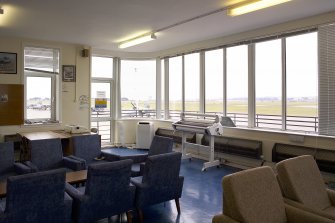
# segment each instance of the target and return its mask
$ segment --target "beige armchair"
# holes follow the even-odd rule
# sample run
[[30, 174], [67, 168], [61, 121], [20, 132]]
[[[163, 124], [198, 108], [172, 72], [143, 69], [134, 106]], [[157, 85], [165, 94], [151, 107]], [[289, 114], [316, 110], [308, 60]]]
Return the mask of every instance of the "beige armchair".
[[331, 219], [335, 221], [335, 191], [327, 189], [321, 174], [313, 157], [309, 155], [305, 155], [281, 161], [277, 164], [278, 178], [286, 203], [303, 210]]
[[212, 221], [214, 223], [295, 223], [317, 223], [335, 222], [333, 221], [296, 208], [284, 203], [280, 188], [273, 171], [270, 167], [259, 167], [257, 168], [251, 169], [225, 176], [222, 181], [224, 196], [224, 209], [223, 214], [215, 216]]

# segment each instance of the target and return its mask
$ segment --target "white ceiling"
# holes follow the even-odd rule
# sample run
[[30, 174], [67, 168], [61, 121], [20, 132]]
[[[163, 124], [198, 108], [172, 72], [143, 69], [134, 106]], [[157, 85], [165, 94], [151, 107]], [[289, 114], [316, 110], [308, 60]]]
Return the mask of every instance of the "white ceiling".
[[0, 16], [0, 36], [16, 36], [42, 40], [57, 41], [80, 44], [98, 49], [129, 52], [154, 52], [180, 46], [191, 43], [242, 32], [319, 14], [335, 10], [335, 0], [293, 0], [287, 3], [237, 17], [230, 17], [221, 12], [198, 19], [163, 31], [156, 34], [159, 39], [144, 44], [121, 50], [117, 48], [119, 42], [145, 33], [163, 28], [181, 21], [219, 9], [242, 0], [94, 0], [1, 0], [0, 4], [5, 9], [5, 14]]

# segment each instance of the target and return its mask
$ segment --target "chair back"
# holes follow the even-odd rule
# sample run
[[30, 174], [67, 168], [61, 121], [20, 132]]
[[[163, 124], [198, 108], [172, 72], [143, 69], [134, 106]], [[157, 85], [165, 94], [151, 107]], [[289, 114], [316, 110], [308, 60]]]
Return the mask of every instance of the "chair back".
[[284, 202], [281, 193], [280, 188], [273, 171], [270, 167], [258, 167], [225, 176], [222, 181], [224, 194], [224, 214], [239, 222], [250, 223], [287, 223]]
[[98, 216], [92, 219], [99, 219], [116, 214], [130, 210], [134, 205], [135, 190], [134, 186], [130, 187], [131, 166], [133, 161], [129, 159], [119, 161], [93, 164], [88, 167], [87, 184], [86, 182], [85, 195], [90, 199], [86, 202], [90, 203], [91, 210], [87, 210]]
[[101, 144], [100, 135], [96, 134], [92, 134], [94, 135], [84, 135], [74, 136], [71, 138], [72, 142], [74, 155], [80, 158], [84, 159], [89, 162], [88, 163], [101, 154]]
[[148, 156], [157, 155], [172, 152], [173, 144], [173, 139], [171, 138], [159, 136], [154, 136], [153, 140], [152, 140], [148, 154]]
[[57, 169], [48, 171], [10, 177], [7, 179], [7, 192], [5, 213], [8, 215], [10, 222], [23, 222], [27, 223], [46, 222], [51, 223], [62, 222], [66, 222], [65, 217], [64, 190], [65, 191], [65, 169]]
[[304, 155], [298, 157], [287, 159], [280, 162], [276, 165], [278, 173], [278, 179], [280, 183], [284, 196], [289, 199], [299, 202], [311, 208], [323, 209], [332, 205], [329, 199], [324, 181], [316, 163], [312, 155]]
[[5, 143], [0, 143], [0, 174], [8, 172], [14, 171], [14, 166], [13, 168], [14, 160], [14, 143], [12, 142], [3, 142]]
[[48, 170], [62, 167], [63, 152], [62, 149], [61, 139], [57, 138], [53, 138], [55, 139], [48, 139], [34, 140], [30, 141], [31, 149], [31, 162], [37, 167], [39, 171]]

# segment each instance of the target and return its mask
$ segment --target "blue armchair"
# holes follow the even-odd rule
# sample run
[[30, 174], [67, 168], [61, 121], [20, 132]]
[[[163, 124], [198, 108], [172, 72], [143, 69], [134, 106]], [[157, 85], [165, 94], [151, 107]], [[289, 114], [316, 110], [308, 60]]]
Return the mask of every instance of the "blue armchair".
[[179, 176], [181, 160], [181, 153], [173, 152], [169, 153], [157, 155], [148, 157], [144, 168], [143, 177], [136, 177], [131, 179], [131, 183], [133, 183], [136, 187], [136, 193], [135, 204], [140, 218], [140, 222], [144, 221], [143, 220], [143, 215], [141, 209], [144, 207], [174, 199], [177, 207], [178, 214], [180, 214], [180, 210], [179, 199], [181, 197], [182, 193], [184, 178], [183, 176]]
[[[98, 163], [109, 162], [105, 160], [104, 161], [104, 157], [101, 152], [101, 136], [97, 134], [92, 134], [94, 135], [83, 135], [73, 136], [71, 139], [73, 150], [74, 155], [76, 158], [74, 159], [85, 160], [86, 162], [86, 169], [90, 164], [100, 162]], [[69, 156], [72, 157], [74, 156]]]
[[[148, 157], [155, 155], [163, 154], [167, 153], [172, 152], [173, 146], [173, 139], [171, 138], [159, 136], [154, 136], [154, 137], [151, 143], [148, 154]], [[137, 163], [133, 164], [132, 169], [132, 177], [135, 177], [143, 175], [143, 172], [145, 163], [144, 162], [142, 163]]]
[[13, 223], [19, 222], [30, 223], [37, 223], [41, 222], [54, 223], [71, 223], [71, 213], [72, 199], [65, 192], [65, 169], [57, 169], [43, 172], [33, 173], [22, 175], [9, 177], [7, 181], [7, 195], [5, 203], [5, 210], [0, 209], [0, 222]]
[[31, 161], [27, 161], [24, 163], [31, 168], [33, 172], [49, 170], [59, 168], [66, 168], [67, 171], [71, 171], [75, 170], [76, 171], [84, 169], [86, 165], [85, 162], [86, 161], [73, 159], [67, 157], [63, 157], [62, 145], [61, 144], [61, 139], [53, 138], [55, 139], [50, 139], [34, 140], [30, 141], [31, 153]]
[[0, 143], [0, 181], [5, 181], [9, 176], [13, 176], [19, 174], [31, 173], [31, 169], [27, 166], [21, 163], [15, 163], [14, 160], [15, 160], [14, 155], [14, 146], [13, 142], [6, 142], [4, 143]]
[[86, 187], [82, 187], [77, 189], [68, 184], [66, 186], [66, 190], [74, 200], [73, 207], [73, 220], [77, 223], [89, 223], [94, 222], [100, 219], [127, 212], [128, 222], [131, 222], [131, 216], [129, 212], [134, 207], [135, 191], [135, 187], [130, 184], [130, 177], [132, 160], [126, 160], [104, 163], [90, 165], [88, 168]]

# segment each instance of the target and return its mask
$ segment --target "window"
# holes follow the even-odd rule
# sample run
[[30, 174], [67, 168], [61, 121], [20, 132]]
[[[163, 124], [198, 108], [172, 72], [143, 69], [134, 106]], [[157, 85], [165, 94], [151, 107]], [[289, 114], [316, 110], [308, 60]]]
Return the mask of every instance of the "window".
[[59, 72], [59, 50], [57, 49], [34, 47], [24, 47], [24, 62], [25, 88], [25, 124], [40, 123], [49, 123], [58, 121], [57, 106], [58, 102], [58, 98]]
[[227, 72], [227, 116], [231, 117], [234, 122], [237, 126], [248, 126], [248, 45], [241, 45], [239, 46], [231, 47], [227, 48], [227, 58], [226, 62]]
[[223, 113], [223, 49], [207, 51], [205, 53], [205, 113]]
[[277, 39], [279, 40], [274, 40], [258, 43], [255, 44], [255, 75], [256, 107], [256, 112], [255, 123], [256, 127], [280, 129], [282, 128], [282, 105], [281, 101], [282, 91], [282, 64], [281, 43], [281, 39]]
[[290, 130], [317, 131], [318, 103], [318, 89], [317, 85], [318, 81], [318, 63], [317, 32], [306, 34], [286, 38], [286, 60], [287, 104], [286, 129]]
[[183, 57], [179, 56], [177, 57], [169, 58], [169, 112], [170, 118], [175, 119], [179, 119], [180, 117], [180, 113], [182, 110], [182, 58]]
[[122, 117], [156, 117], [156, 60], [121, 60], [121, 103]]
[[165, 116], [165, 66], [164, 59], [162, 59], [161, 62], [161, 90], [160, 88], [161, 96], [161, 117], [164, 118]]
[[185, 93], [185, 112], [192, 112], [190, 113], [199, 112], [200, 110], [200, 58], [200, 54], [198, 53], [192, 53], [194, 54], [189, 54], [184, 56], [185, 70], [185, 87], [184, 85]]
[[113, 114], [111, 109], [113, 106], [112, 95], [114, 83], [113, 76], [113, 64], [114, 58], [109, 57], [92, 56], [92, 70], [91, 74], [92, 78], [91, 83], [91, 128], [97, 128], [98, 132], [101, 136], [102, 143], [108, 143], [113, 142], [113, 135], [112, 120]]

